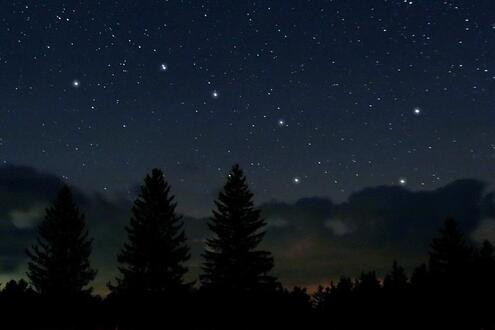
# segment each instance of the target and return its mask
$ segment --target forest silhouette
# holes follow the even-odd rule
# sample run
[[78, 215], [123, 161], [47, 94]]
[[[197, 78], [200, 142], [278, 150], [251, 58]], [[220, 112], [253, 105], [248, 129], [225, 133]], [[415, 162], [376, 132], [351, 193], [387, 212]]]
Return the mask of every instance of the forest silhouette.
[[378, 278], [374, 271], [366, 271], [356, 278], [343, 277], [326, 287], [321, 286], [312, 294], [302, 287], [285, 288], [272, 273], [275, 261], [271, 253], [259, 248], [265, 234], [266, 223], [253, 201], [254, 197], [248, 186], [246, 177], [239, 165], [234, 165], [214, 203], [214, 209], [208, 223], [210, 235], [206, 240], [202, 260], [202, 271], [197, 282], [188, 282], [185, 278], [190, 252], [181, 216], [176, 211], [175, 197], [161, 170], [155, 168], [146, 177], [132, 208], [132, 216], [126, 228], [127, 238], [118, 255], [118, 276], [107, 284], [110, 292], [105, 298], [93, 294], [91, 284], [96, 274], [90, 263], [92, 244], [84, 216], [77, 206], [69, 187], [64, 186], [59, 192], [38, 228], [38, 238], [34, 245], [25, 250], [29, 259], [27, 280], [12, 280], [4, 284], [0, 296], [3, 329], [305, 329], [495, 329], [493, 302], [495, 295], [495, 263], [494, 248], [487, 240], [480, 246], [472, 245], [453, 218], [446, 219], [430, 244], [428, 262], [417, 266], [409, 275], [398, 261], [394, 261], [384, 279]]

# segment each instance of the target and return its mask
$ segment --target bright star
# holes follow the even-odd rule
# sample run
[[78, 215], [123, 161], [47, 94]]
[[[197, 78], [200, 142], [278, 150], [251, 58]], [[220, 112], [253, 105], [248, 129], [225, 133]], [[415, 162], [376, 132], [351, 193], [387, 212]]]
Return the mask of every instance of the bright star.
[[168, 67], [166, 63], [162, 63], [160, 66], [160, 70], [163, 71], [167, 71], [168, 69]]
[[217, 99], [219, 96], [219, 92], [215, 90], [214, 90], [211, 95], [214, 99]]
[[302, 180], [298, 177], [294, 177], [293, 179], [293, 183], [295, 184], [299, 184], [301, 181]]
[[80, 86], [80, 82], [78, 80], [74, 80], [72, 83], [73, 87], [78, 88]]
[[278, 125], [281, 127], [285, 126], [285, 120], [283, 119], [279, 119], [278, 121]]
[[418, 107], [417, 107], [413, 109], [413, 113], [416, 115], [420, 115], [421, 113], [421, 109]]
[[402, 185], [406, 185], [407, 184], [407, 180], [404, 178], [400, 178], [399, 180], [399, 184]]

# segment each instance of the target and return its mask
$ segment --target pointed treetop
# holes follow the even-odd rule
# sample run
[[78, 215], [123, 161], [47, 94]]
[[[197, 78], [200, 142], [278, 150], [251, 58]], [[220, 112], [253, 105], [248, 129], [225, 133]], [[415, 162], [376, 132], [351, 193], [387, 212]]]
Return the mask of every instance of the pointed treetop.
[[454, 219], [450, 218], [444, 222], [444, 224], [439, 231], [439, 235], [431, 241], [429, 255], [429, 268], [433, 275], [448, 274], [458, 276], [460, 271], [464, 271], [466, 268], [472, 254], [472, 250], [468, 245], [463, 232], [459, 228], [457, 223]]
[[39, 293], [49, 296], [75, 296], [86, 295], [91, 292], [91, 288], [86, 288], [95, 277], [96, 273], [90, 266], [89, 259], [92, 249], [92, 242], [89, 238], [84, 217], [73, 200], [70, 188], [65, 184], [60, 190], [55, 200], [50, 207], [46, 209], [45, 220], [38, 226], [38, 242], [30, 249], [26, 251], [30, 260], [28, 264], [28, 276], [33, 286]]
[[174, 293], [183, 292], [190, 287], [189, 283], [184, 283], [184, 276], [187, 271], [185, 263], [190, 257], [182, 222], [182, 217], [176, 213], [175, 197], [170, 192], [170, 187], [164, 177], [163, 172], [155, 167], [144, 179], [144, 183], [141, 187], [141, 191], [132, 208], [132, 216], [126, 229], [128, 236], [128, 240], [124, 245], [118, 257], [120, 276], [116, 279], [117, 285], [108, 284], [112, 292], [139, 295]]
[[202, 284], [206, 287], [216, 287], [222, 290], [231, 290], [238, 291], [255, 290], [275, 285], [274, 278], [268, 274], [273, 267], [273, 258], [268, 251], [258, 250], [258, 246], [262, 241], [265, 233], [263, 229], [267, 225], [260, 215], [260, 210], [254, 207], [253, 194], [249, 189], [246, 178], [240, 166], [236, 164], [232, 167], [222, 191], [218, 195], [212, 217], [207, 226], [214, 235], [206, 241], [207, 248], [204, 254], [205, 262], [203, 267], [204, 273], [200, 276]]

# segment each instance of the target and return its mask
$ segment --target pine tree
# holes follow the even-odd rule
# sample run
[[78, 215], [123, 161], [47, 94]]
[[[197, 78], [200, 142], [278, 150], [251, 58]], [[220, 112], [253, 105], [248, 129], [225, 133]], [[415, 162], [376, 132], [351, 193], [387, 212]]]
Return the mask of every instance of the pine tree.
[[475, 281], [478, 286], [483, 286], [482, 291], [495, 293], [495, 251], [494, 246], [490, 242], [485, 240], [479, 249], [476, 249], [474, 256], [474, 273], [473, 277]]
[[477, 261], [477, 263], [487, 271], [491, 273], [495, 272], [495, 251], [494, 247], [489, 241], [485, 240], [479, 250], [476, 257]]
[[397, 261], [393, 261], [392, 269], [385, 277], [383, 283], [383, 308], [388, 311], [388, 315], [381, 320], [381, 329], [396, 329], [397, 325], [403, 320], [407, 318], [409, 310], [410, 302], [409, 285], [407, 276], [403, 267], [398, 265]]
[[355, 288], [354, 283], [352, 279], [348, 277], [341, 277], [335, 286], [332, 282], [331, 290], [332, 312], [334, 316], [334, 321], [333, 321], [335, 329], [345, 329], [347, 328], [352, 329], [354, 324], [354, 319], [355, 299]]
[[324, 312], [328, 311], [330, 305], [331, 297], [331, 288], [329, 287], [324, 287], [320, 285], [319, 285], [316, 292], [312, 295], [313, 306], [317, 311]]
[[394, 261], [393, 264], [392, 269], [385, 277], [383, 283], [383, 288], [386, 292], [396, 294], [404, 294], [404, 290], [406, 290], [408, 286], [408, 279], [406, 274], [404, 268], [398, 265], [397, 261]]
[[474, 318], [478, 321], [479, 329], [493, 329], [494, 323], [492, 305], [485, 302], [490, 301], [495, 294], [495, 264], [494, 247], [490, 242], [484, 241], [476, 254], [474, 272], [471, 287], [473, 299], [473, 307], [478, 315]]
[[260, 216], [260, 211], [253, 206], [253, 195], [249, 190], [245, 175], [239, 166], [235, 165], [232, 169], [225, 185], [215, 202], [216, 208], [213, 212], [213, 216], [208, 226], [214, 235], [206, 241], [207, 249], [203, 255], [205, 260], [203, 268], [204, 273], [200, 277], [204, 287], [230, 292], [254, 291], [274, 287], [275, 279], [269, 273], [274, 265], [272, 256], [269, 252], [258, 249], [258, 245], [262, 242], [265, 233], [262, 228], [267, 224]]
[[95, 277], [96, 273], [90, 266], [89, 258], [92, 248], [92, 242], [88, 237], [84, 216], [79, 210], [74, 201], [69, 187], [63, 186], [52, 206], [46, 209], [45, 220], [39, 225], [37, 245], [26, 251], [30, 259], [27, 275], [37, 292], [48, 297], [72, 297], [90, 294], [91, 288], [86, 287]]
[[175, 196], [171, 195], [169, 184], [165, 181], [162, 171], [158, 169], [153, 169], [151, 175], [146, 176], [139, 197], [135, 200], [130, 221], [130, 225], [125, 228], [128, 235], [128, 241], [123, 247], [118, 257], [120, 275], [117, 279], [117, 286], [108, 285], [113, 292], [141, 295], [150, 294], [178, 293], [189, 287], [189, 283], [185, 283], [184, 278], [187, 268], [184, 264], [190, 257], [182, 222], [180, 216], [176, 214]]
[[418, 291], [425, 290], [428, 288], [430, 280], [430, 276], [429, 272], [425, 263], [422, 263], [414, 269], [411, 278], [410, 282], [412, 287], [413, 287], [413, 291], [417, 292]]
[[360, 315], [360, 319], [352, 320], [356, 322], [350, 328], [362, 329], [367, 327], [376, 328], [378, 327], [378, 321], [379, 309], [383, 305], [381, 292], [381, 286], [376, 276], [375, 270], [368, 272], [363, 272], [355, 284], [353, 295], [354, 301], [355, 315]]
[[376, 298], [379, 293], [381, 288], [380, 283], [377, 278], [374, 270], [369, 272], [363, 272], [360, 277], [356, 284], [355, 289], [356, 294], [361, 298], [368, 299]]
[[354, 284], [351, 278], [345, 277], [341, 277], [337, 284], [337, 285], [331, 287], [332, 293], [339, 302], [348, 302], [351, 298], [354, 288], [355, 290]]
[[464, 235], [460, 230], [454, 219], [447, 219], [440, 231], [438, 237], [433, 239], [430, 248], [429, 257], [429, 269], [433, 277], [443, 281], [456, 278], [458, 280], [462, 273], [467, 270], [471, 258], [472, 252], [470, 248], [467, 244]]
[[430, 328], [438, 328], [441, 324], [445, 329], [450, 328], [467, 329], [472, 322], [472, 310], [473, 304], [466, 305], [459, 302], [474, 301], [470, 284], [468, 283], [472, 283], [473, 255], [471, 247], [467, 244], [465, 236], [453, 219], [447, 219], [439, 232], [439, 236], [433, 239], [430, 247], [429, 258], [429, 267], [431, 279], [431, 285], [429, 289], [428, 299], [432, 305], [438, 306], [437, 310], [431, 318], [431, 324]]
[[23, 279], [18, 280], [20, 281], [12, 280], [8, 281], [5, 285], [0, 295], [3, 299], [11, 302], [16, 301], [16, 302], [25, 297], [34, 294], [28, 283]]

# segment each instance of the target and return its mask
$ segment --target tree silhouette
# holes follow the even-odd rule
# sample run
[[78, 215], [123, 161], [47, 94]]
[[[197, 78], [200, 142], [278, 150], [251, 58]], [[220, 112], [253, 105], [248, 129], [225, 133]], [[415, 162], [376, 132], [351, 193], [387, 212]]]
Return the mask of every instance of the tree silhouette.
[[363, 272], [360, 277], [355, 286], [355, 290], [358, 296], [365, 299], [371, 299], [376, 298], [376, 296], [379, 292], [381, 288], [380, 283], [377, 278], [374, 270], [369, 272]]
[[253, 195], [249, 189], [243, 172], [239, 166], [235, 165], [232, 169], [225, 185], [215, 202], [216, 208], [213, 212], [213, 216], [208, 226], [215, 236], [206, 241], [207, 249], [203, 255], [205, 260], [201, 281], [204, 287], [229, 292], [241, 292], [262, 290], [274, 287], [275, 281], [269, 273], [273, 267], [273, 258], [269, 252], [257, 249], [265, 234], [262, 230], [266, 223], [260, 216], [260, 211], [253, 206]]
[[[35, 300], [36, 296], [34, 291], [29, 286], [25, 280], [22, 279], [18, 281], [11, 280], [6, 283], [0, 294], [0, 309], [2, 312], [2, 328], [9, 329], [35, 329], [35, 320], [39, 322], [39, 319], [36, 314], [32, 312], [36, 302]], [[40, 310], [39, 306], [36, 310]], [[28, 315], [31, 317], [24, 317]]]
[[458, 226], [454, 219], [448, 218], [439, 232], [439, 236], [433, 239], [430, 248], [429, 257], [429, 269], [433, 277], [440, 279], [443, 281], [455, 278], [456, 280], [467, 268], [467, 264], [470, 260], [472, 251], [467, 244], [463, 233], [458, 227]]
[[319, 285], [316, 292], [312, 295], [313, 305], [316, 310], [320, 312], [327, 312], [329, 309], [332, 295], [330, 287], [324, 287], [320, 285]]
[[348, 303], [351, 298], [354, 288], [354, 284], [351, 278], [345, 277], [341, 277], [337, 284], [338, 285], [333, 286], [332, 284], [332, 293], [337, 301], [340, 303]]
[[20, 281], [11, 280], [6, 283], [0, 295], [1, 299], [9, 303], [10, 304], [14, 304], [18, 305], [20, 302], [24, 303], [27, 298], [32, 298], [34, 295], [34, 291], [30, 288], [28, 283], [23, 279], [18, 280]]
[[130, 221], [130, 225], [125, 228], [128, 234], [128, 241], [124, 246], [118, 257], [120, 275], [117, 279], [117, 286], [108, 285], [113, 292], [140, 295], [176, 294], [188, 288], [189, 284], [184, 282], [184, 278], [187, 268], [184, 264], [190, 257], [182, 222], [181, 217], [176, 214], [176, 207], [175, 198], [170, 192], [170, 187], [164, 178], [162, 171], [158, 169], [153, 169], [150, 175], [146, 175], [139, 197], [135, 200]]
[[428, 271], [427, 267], [425, 263], [422, 263], [414, 269], [412, 274], [411, 277], [411, 284], [413, 287], [414, 291], [424, 290], [427, 289], [427, 288], [430, 283], [430, 275]]
[[408, 279], [406, 274], [404, 268], [398, 265], [397, 261], [394, 261], [393, 264], [392, 269], [385, 277], [383, 283], [383, 288], [385, 292], [390, 293], [394, 295], [402, 294], [403, 295], [408, 286]]
[[[279, 324], [281, 329], [303, 329], [307, 327], [311, 328], [313, 320], [312, 312], [313, 308], [311, 297], [308, 293], [306, 288], [295, 286], [292, 290], [284, 289], [282, 291], [283, 303], [280, 305], [284, 308], [278, 315], [278, 320], [283, 320], [282, 323], [279, 321], [272, 326], [266, 328], [277, 328]], [[259, 329], [264, 327], [257, 325]], [[272, 306], [270, 309], [274, 309]]]
[[[352, 313], [354, 313], [354, 289], [355, 289], [353, 280], [348, 277], [341, 277], [335, 286], [332, 282], [331, 291], [331, 309], [334, 314], [334, 324], [336, 329], [341, 329], [350, 328], [349, 324], [351, 317]], [[325, 319], [323, 324], [327, 324]]]
[[92, 289], [86, 286], [95, 278], [96, 273], [90, 266], [89, 258], [92, 248], [92, 242], [89, 238], [84, 218], [73, 200], [72, 194], [68, 186], [64, 186], [59, 192], [57, 197], [52, 206], [46, 209], [45, 219], [39, 226], [37, 244], [30, 249], [26, 251], [30, 258], [27, 275], [36, 291], [44, 296], [56, 298], [89, 295]]
[[363, 272], [356, 283], [354, 289], [356, 314], [362, 316], [362, 319], [356, 319], [356, 328], [363, 328], [370, 324], [378, 325], [379, 317], [379, 308], [382, 304], [381, 290], [381, 286], [376, 276], [375, 271]]
[[471, 282], [473, 292], [476, 299], [474, 299], [476, 316], [474, 318], [478, 323], [480, 328], [485, 329], [490, 329], [493, 324], [493, 306], [486, 303], [491, 300], [495, 294], [495, 266], [494, 247], [490, 242], [484, 241], [479, 249], [477, 250], [475, 255], [473, 280]]
[[[380, 326], [384, 329], [396, 329], [398, 324], [401, 324], [402, 320], [406, 319], [411, 305], [410, 299], [410, 295], [408, 278], [404, 269], [404, 268], [398, 265], [397, 261], [394, 261], [390, 272], [386, 274], [383, 283], [383, 300], [384, 298], [383, 306], [385, 310], [387, 310], [388, 315], [381, 320], [382, 325]], [[401, 325], [402, 328], [409, 329], [408, 325]]]
[[464, 234], [453, 219], [447, 219], [439, 231], [438, 237], [434, 238], [430, 246], [429, 259], [429, 267], [431, 285], [426, 297], [432, 307], [438, 306], [436, 312], [432, 315], [430, 324], [432, 328], [444, 327], [449, 328], [458, 328], [467, 329], [473, 323], [470, 319], [473, 314], [474, 304], [459, 303], [462, 302], [471, 301], [475, 299], [469, 283], [473, 283], [472, 271], [473, 267], [473, 252], [471, 247], [467, 243]]

